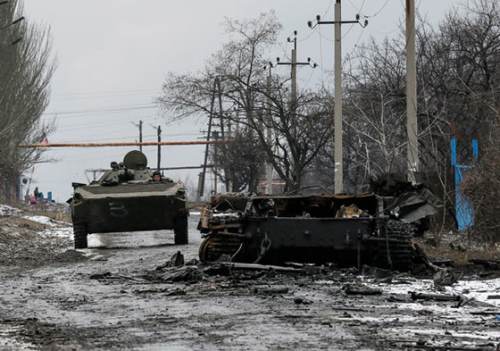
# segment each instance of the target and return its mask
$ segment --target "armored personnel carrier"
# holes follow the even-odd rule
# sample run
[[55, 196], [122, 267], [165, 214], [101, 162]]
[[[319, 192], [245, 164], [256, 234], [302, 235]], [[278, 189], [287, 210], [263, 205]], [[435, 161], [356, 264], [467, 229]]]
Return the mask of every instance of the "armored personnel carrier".
[[70, 203], [74, 234], [74, 245], [76, 249], [87, 248], [87, 234], [98, 233], [143, 231], [174, 229], [175, 243], [180, 245], [188, 243], [188, 232], [186, 200], [184, 186], [167, 178], [163, 178], [159, 172], [155, 172], [148, 168], [146, 155], [139, 151], [132, 151], [126, 154], [122, 163], [112, 162], [109, 170], [104, 173], [100, 179], [87, 185], [73, 182], [74, 193], [72, 198], [67, 201]]

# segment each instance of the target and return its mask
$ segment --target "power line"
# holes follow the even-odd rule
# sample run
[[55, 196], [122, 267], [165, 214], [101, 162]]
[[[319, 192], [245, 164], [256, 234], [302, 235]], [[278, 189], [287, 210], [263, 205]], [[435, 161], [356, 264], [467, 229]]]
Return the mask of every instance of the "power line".
[[354, 1], [350, 0], [349, 1], [353, 7], [357, 9], [357, 13], [361, 14], [366, 3], [366, 0], [363, 0], [363, 1], [360, 7], [358, 9], [357, 6], [352, 2]]
[[103, 95], [126, 94], [135, 93], [157, 92], [161, 92], [157, 89], [137, 89], [135, 90], [119, 90], [101, 91], [79, 92], [73, 92], [61, 94], [54, 95], [54, 97], [59, 97], [78, 96], [82, 96]]
[[131, 122], [132, 117], [128, 118], [124, 118], [118, 114], [113, 116], [107, 116], [106, 119], [110, 119], [116, 117], [123, 118], [123, 120], [113, 120], [105, 121], [101, 123], [96, 123], [88, 120], [80, 121], [84, 123], [72, 124], [68, 125], [58, 126], [59, 124], [55, 126], [56, 131], [65, 131], [78, 130], [83, 128], [86, 129], [96, 128], [109, 127], [115, 127], [123, 122], [126, 123]]
[[129, 106], [109, 108], [90, 110], [92, 109], [86, 110], [60, 111], [47, 112], [42, 115], [46, 116], [53, 115], [51, 116], [66, 115], [79, 115], [83, 114], [102, 113], [102, 112], [111, 113], [127, 111], [132, 111], [148, 109], [158, 108], [158, 104], [147, 104], [143, 105]]
[[[330, 0], [327, 9], [324, 11], [323, 16], [323, 17], [327, 15], [330, 11], [332, 7], [334, 0]], [[298, 40], [299, 43], [301, 43], [307, 40], [313, 35], [314, 31], [313, 29], [307, 36], [302, 39]]]
[[375, 14], [370, 15], [366, 15], [365, 17], [370, 18], [375, 17], [381, 13], [385, 8], [388, 5], [389, 1], [390, 0], [386, 0], [386, 1], [381, 8], [374, 13]]

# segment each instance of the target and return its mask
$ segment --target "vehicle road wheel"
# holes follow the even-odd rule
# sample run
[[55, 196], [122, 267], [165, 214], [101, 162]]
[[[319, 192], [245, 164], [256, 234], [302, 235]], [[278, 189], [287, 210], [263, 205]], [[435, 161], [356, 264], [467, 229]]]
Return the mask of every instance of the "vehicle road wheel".
[[174, 235], [175, 245], [184, 245], [188, 244], [188, 221], [187, 216], [180, 216], [175, 219], [174, 224]]
[[73, 226], [74, 238], [74, 245], [75, 249], [83, 249], [88, 247], [87, 234], [86, 226], [83, 224], [74, 224]]

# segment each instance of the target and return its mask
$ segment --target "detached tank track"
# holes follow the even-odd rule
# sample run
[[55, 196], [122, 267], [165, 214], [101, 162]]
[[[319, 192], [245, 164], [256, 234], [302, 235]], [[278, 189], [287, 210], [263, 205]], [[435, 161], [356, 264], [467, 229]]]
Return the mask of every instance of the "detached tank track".
[[[372, 255], [375, 265], [403, 271], [407, 271], [412, 268], [414, 257], [414, 251], [411, 240], [414, 236], [417, 229], [414, 224], [409, 224], [396, 220], [388, 220], [386, 224], [386, 235], [378, 238], [369, 239]], [[388, 259], [390, 256], [390, 263]]]
[[202, 242], [199, 249], [199, 257], [202, 262], [213, 262], [218, 260], [222, 255], [226, 255], [233, 256], [237, 251], [240, 247], [242, 243], [242, 239], [232, 236], [219, 233], [213, 233], [206, 237]]

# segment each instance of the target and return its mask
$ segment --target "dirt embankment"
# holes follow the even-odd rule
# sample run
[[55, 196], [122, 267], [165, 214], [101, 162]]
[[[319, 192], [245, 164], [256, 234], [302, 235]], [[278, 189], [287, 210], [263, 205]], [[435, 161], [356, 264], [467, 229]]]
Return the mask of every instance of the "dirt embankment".
[[67, 251], [71, 248], [72, 243], [71, 238], [71, 229], [68, 223], [52, 219], [52, 218], [28, 211], [15, 208], [4, 205], [0, 205], [0, 266], [15, 266], [28, 268], [35, 267], [52, 262], [71, 261], [76, 259], [80, 259], [82, 255], [76, 252]]

